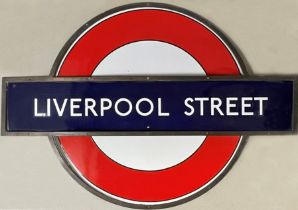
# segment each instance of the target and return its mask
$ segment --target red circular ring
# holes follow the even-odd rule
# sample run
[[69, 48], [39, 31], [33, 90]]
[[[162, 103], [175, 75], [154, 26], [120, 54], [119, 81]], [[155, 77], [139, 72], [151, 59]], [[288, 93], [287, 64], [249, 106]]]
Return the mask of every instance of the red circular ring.
[[[91, 76], [96, 67], [109, 53], [122, 46], [129, 43], [144, 40], [161, 40], [179, 47], [194, 57], [201, 65], [208, 75], [237, 75], [241, 73], [239, 68], [232, 54], [219, 37], [199, 22], [184, 15], [170, 11], [155, 9], [139, 9], [116, 15], [96, 24], [75, 43], [64, 59], [57, 76]], [[157, 202], [169, 200], [181, 197], [191, 193], [203, 187], [218, 175], [230, 161], [238, 147], [240, 140], [240, 136], [208, 136], [202, 145], [191, 157], [174, 167], [158, 171], [143, 171], [127, 168], [111, 160], [99, 149], [90, 136], [78, 137], [66, 137], [59, 137], [61, 146], [71, 162], [87, 180], [100, 189], [110, 194], [133, 201], [148, 202]]]

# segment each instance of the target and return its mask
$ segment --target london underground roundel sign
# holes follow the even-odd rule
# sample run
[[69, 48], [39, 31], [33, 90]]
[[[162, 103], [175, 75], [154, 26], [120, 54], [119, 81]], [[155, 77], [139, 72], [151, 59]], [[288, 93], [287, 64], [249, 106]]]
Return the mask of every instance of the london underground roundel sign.
[[[130, 75], [192, 75], [193, 77], [205, 75], [238, 75], [243, 74], [244, 68], [240, 59], [234, 49], [224, 36], [211, 24], [201, 17], [187, 10], [163, 4], [149, 3], [151, 4], [136, 4], [119, 7], [96, 17], [79, 29], [66, 44], [60, 53], [52, 70], [52, 76], [61, 77], [83, 77], [107, 75], [115, 76]], [[114, 203], [131, 207], [158, 208], [176, 205], [194, 198], [207, 191], [218, 182], [229, 169], [239, 154], [244, 142], [242, 136], [210, 136], [122, 136], [109, 137], [101, 136], [67, 136], [53, 137], [52, 141], [67, 169], [82, 185], [95, 194]]]
[[160, 208], [172, 206], [187, 201], [204, 193], [217, 183], [230, 168], [238, 156], [244, 144], [243, 134], [294, 132], [294, 117], [296, 77], [243, 77], [244, 66], [234, 49], [224, 36], [207, 21], [199, 16], [183, 9], [167, 5], [154, 3], [140, 3], [117, 8], [96, 17], [84, 25], [67, 43], [60, 53], [53, 67], [50, 77], [7, 77], [2, 79], [2, 112], [1, 135], [47, 135], [68, 171], [81, 184], [95, 194], [114, 203], [134, 208]]

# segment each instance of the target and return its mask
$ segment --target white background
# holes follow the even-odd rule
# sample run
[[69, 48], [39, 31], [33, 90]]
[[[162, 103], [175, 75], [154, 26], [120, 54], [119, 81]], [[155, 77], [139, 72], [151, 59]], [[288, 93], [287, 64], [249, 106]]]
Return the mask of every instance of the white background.
[[[122, 4], [136, 1], [102, 0], [86, 1], [30, 0], [26, 1], [8, 0], [0, 0], [0, 76], [41, 76], [48, 75], [56, 56], [69, 37], [82, 25], [90, 19], [106, 10]], [[253, 0], [249, 1], [245, 0], [178, 0], [176, 1], [162, 1], [187, 8], [207, 18], [227, 34], [242, 52], [254, 74], [298, 74], [298, 0]], [[287, 210], [298, 209], [298, 139], [296, 134], [292, 136], [260, 136], [250, 137], [247, 144], [238, 161], [224, 179], [208, 192], [195, 200], [173, 208], [178, 210], [207, 209], [225, 209], [229, 210], [248, 209], [272, 210], [276, 209]], [[0, 209], [86, 209], [119, 210], [124, 208], [111, 204], [96, 197], [76, 183], [63, 168], [53, 151], [46, 137], [0, 137]]]

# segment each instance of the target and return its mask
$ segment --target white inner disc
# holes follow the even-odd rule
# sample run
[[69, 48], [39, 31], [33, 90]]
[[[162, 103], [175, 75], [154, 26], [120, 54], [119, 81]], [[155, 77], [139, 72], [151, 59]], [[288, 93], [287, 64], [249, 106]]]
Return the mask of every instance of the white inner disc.
[[[120, 164], [134, 169], [145, 170], [159, 170], [171, 167], [180, 163], [188, 158], [198, 149], [205, 139], [205, 136], [117, 136], [92, 136], [98, 147], [109, 157]], [[92, 76], [109, 75], [197, 75], [205, 75], [205, 72], [198, 62], [188, 53], [177, 47], [167, 43], [156, 41], [139, 41], [121, 47], [111, 53], [98, 65]]]

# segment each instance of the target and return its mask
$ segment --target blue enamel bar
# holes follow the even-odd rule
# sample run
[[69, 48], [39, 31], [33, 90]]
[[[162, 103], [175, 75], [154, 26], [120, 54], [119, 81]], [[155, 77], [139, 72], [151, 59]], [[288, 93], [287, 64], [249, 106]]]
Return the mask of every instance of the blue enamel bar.
[[88, 132], [156, 132], [226, 132], [252, 132], [289, 131], [293, 130], [294, 82], [290, 80], [235, 80], [231, 79], [215, 80], [180, 80], [120, 81], [74, 80], [56, 81], [8, 81], [5, 85], [5, 105], [6, 109], [5, 132], [69, 132], [73, 133]]

